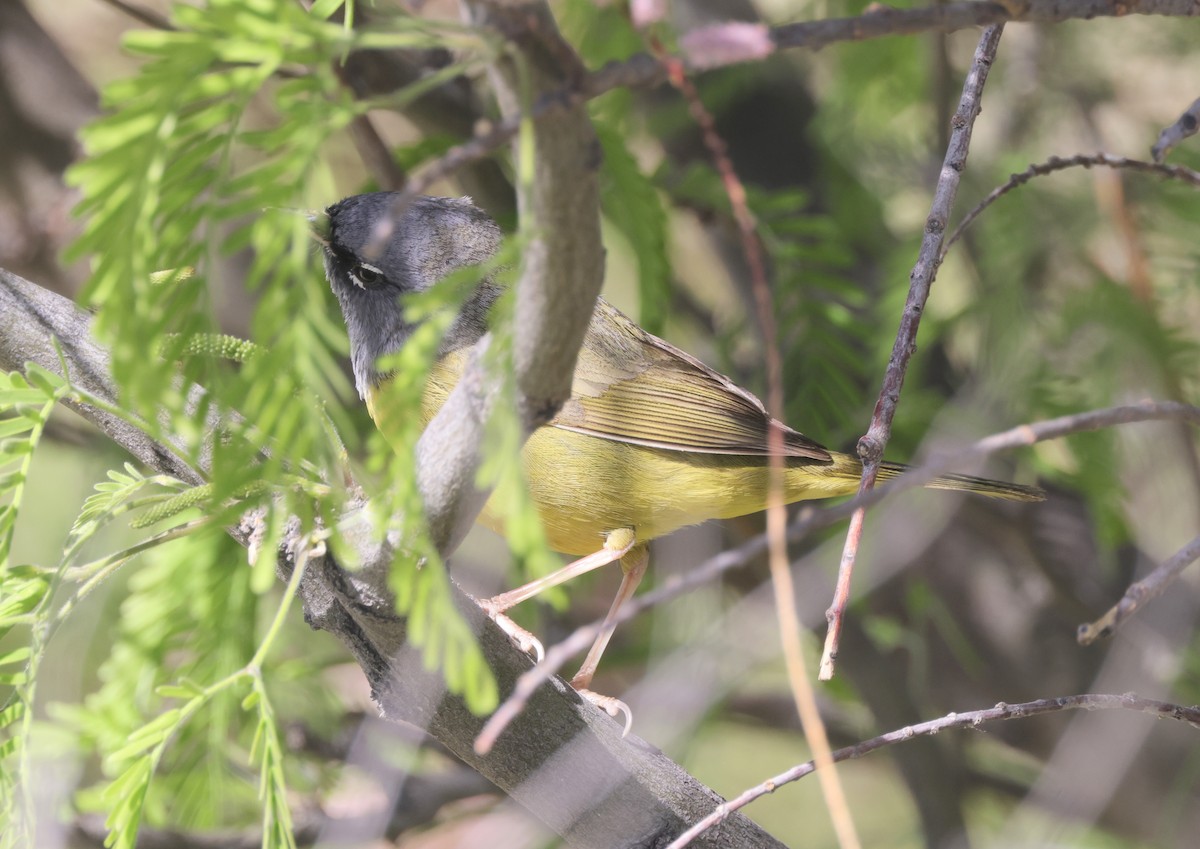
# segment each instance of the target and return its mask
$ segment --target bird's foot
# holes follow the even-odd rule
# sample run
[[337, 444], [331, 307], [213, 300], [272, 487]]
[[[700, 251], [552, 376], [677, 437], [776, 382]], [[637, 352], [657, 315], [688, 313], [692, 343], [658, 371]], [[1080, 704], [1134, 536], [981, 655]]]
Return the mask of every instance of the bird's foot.
[[632, 727], [632, 712], [626, 703], [614, 697], [603, 695], [585, 688], [576, 687], [577, 693], [613, 718], [617, 718], [618, 714], [623, 713], [625, 718], [622, 739], [628, 735]]
[[536, 662], [541, 662], [545, 656], [544, 648], [541, 642], [533, 633], [519, 625], [502, 611], [492, 598], [479, 601], [481, 608], [514, 643], [522, 652], [532, 655]]

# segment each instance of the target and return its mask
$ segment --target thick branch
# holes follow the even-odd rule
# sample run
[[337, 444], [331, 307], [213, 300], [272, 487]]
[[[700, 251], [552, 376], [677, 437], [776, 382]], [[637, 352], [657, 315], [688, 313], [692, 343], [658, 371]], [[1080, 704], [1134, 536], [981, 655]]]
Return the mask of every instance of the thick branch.
[[[597, 173], [600, 162], [599, 145], [583, 105], [577, 104], [539, 120], [533, 129], [537, 165], [530, 174], [520, 175], [528, 181], [528, 190], [519, 193], [519, 210], [530, 238], [524, 247], [514, 318], [513, 360], [517, 410], [527, 435], [551, 418], [569, 397], [575, 362], [603, 280], [604, 252], [601, 240]], [[495, 406], [496, 394], [485, 371], [482, 354], [485, 340], [447, 401], [418, 443], [418, 477], [433, 541], [444, 554], [456, 549], [490, 494], [473, 485], [480, 464], [485, 425]], [[469, 0], [464, 7], [476, 24], [497, 28], [512, 38], [518, 55], [497, 60], [490, 77], [505, 116], [518, 115], [525, 104], [523, 96], [536, 97], [582, 71], [557, 29], [546, 5], [539, 3], [505, 7]]]
[[[331, 632], [348, 647], [368, 677], [377, 703], [388, 718], [417, 724], [577, 847], [643, 846], [666, 842], [720, 802], [720, 798], [659, 752], [636, 738], [621, 739], [619, 726], [557, 679], [538, 691], [523, 719], [513, 724], [488, 757], [477, 757], [472, 746], [484, 720], [471, 714], [459, 698], [446, 692], [440, 672], [426, 670], [419, 651], [406, 644], [405, 622], [395, 616], [385, 581], [393, 549], [376, 544], [365, 520], [352, 524], [347, 536], [364, 568], [349, 575], [328, 557], [310, 559], [301, 589], [306, 618], [313, 626]], [[54, 344], [56, 338], [74, 382], [115, 403], [106, 353], [89, 338], [90, 317], [62, 297], [0, 269], [0, 368], [20, 370], [28, 360], [62, 374]], [[195, 482], [202, 478], [171, 451], [137, 430], [90, 406], [72, 407], [151, 469]], [[480, 636], [482, 650], [503, 696], [510, 692], [518, 675], [530, 665], [466, 594], [455, 588], [457, 607]], [[747, 819], [735, 819], [703, 846], [775, 847], [780, 845]]]
[[[110, 355], [89, 336], [90, 317], [71, 302], [0, 268], [0, 366], [7, 370], [23, 370], [26, 362], [33, 362], [50, 371], [61, 374], [59, 352], [54, 349], [56, 339], [70, 371], [69, 378], [76, 385], [97, 396], [117, 402], [117, 392], [109, 374]], [[147, 434], [106, 412], [69, 400], [66, 405], [95, 424], [107, 435], [142, 463], [191, 484], [203, 483], [203, 477], [174, 451], [150, 438]]]

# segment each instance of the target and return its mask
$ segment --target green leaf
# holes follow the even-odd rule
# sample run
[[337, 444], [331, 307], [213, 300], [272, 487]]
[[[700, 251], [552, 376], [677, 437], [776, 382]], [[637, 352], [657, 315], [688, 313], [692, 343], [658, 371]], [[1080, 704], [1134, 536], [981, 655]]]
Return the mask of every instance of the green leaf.
[[327, 20], [345, 5], [345, 0], [317, 0], [312, 5], [309, 14], [318, 19], [323, 20]]
[[33, 388], [12, 388], [10, 389], [0, 389], [0, 409], [30, 404], [43, 404], [46, 400], [46, 396], [41, 389]]
[[49, 583], [43, 577], [25, 578], [12, 576], [11, 573], [0, 586], [0, 622], [28, 613], [38, 606], [49, 589]]
[[0, 655], [0, 667], [10, 665], [27, 662], [31, 656], [31, 650], [27, 645], [10, 651], [4, 655]]
[[59, 391], [66, 387], [66, 382], [61, 376], [54, 373], [33, 362], [26, 362], [25, 367], [25, 375], [28, 381], [43, 392], [46, 399], [53, 399]]
[[110, 759], [115, 762], [120, 762], [139, 754], [160, 744], [176, 729], [181, 717], [181, 708], [172, 708], [165, 711], [149, 723], [136, 730], [130, 737], [127, 744], [110, 755]]
[[3, 439], [27, 432], [32, 429], [33, 425], [28, 419], [18, 418], [10, 418], [8, 419], [0, 419], [0, 439]]
[[135, 849], [142, 811], [151, 778], [153, 767], [153, 759], [147, 755], [133, 761], [106, 790], [104, 796], [114, 806], [106, 821], [110, 833], [105, 844], [113, 849]]
[[0, 441], [0, 456], [6, 455], [10, 457], [16, 457], [32, 453], [35, 444], [30, 440], [22, 440], [11, 439]]
[[203, 689], [193, 683], [181, 681], [180, 683], [169, 685], [162, 685], [154, 689], [156, 694], [165, 698], [172, 698], [188, 700], [205, 695]]
[[14, 701], [0, 711], [0, 728], [5, 728], [12, 725], [24, 717], [26, 712], [26, 707], [23, 701]]
[[667, 223], [666, 214], [657, 191], [649, 178], [642, 174], [635, 160], [626, 148], [621, 135], [602, 124], [597, 124], [597, 134], [604, 152], [601, 186], [601, 199], [606, 219], [622, 233], [634, 251], [639, 271], [639, 324], [652, 333], [661, 334], [671, 303], [670, 280], [670, 266], [667, 254]]

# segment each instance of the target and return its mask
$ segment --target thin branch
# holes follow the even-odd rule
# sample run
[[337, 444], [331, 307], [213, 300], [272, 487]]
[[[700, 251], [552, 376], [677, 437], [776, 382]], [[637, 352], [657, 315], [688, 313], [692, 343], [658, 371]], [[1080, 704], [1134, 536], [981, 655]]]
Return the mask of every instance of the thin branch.
[[1131, 585], [1120, 601], [1102, 616], [1093, 622], [1079, 625], [1077, 639], [1080, 645], [1090, 645], [1098, 639], [1109, 636], [1146, 603], [1161, 595], [1171, 583], [1179, 577], [1185, 569], [1200, 557], [1200, 538], [1198, 536], [1157, 567], [1145, 578]]
[[[1042, 441], [1123, 424], [1152, 421], [1182, 421], [1200, 427], [1200, 408], [1176, 402], [1146, 402], [1101, 409], [1023, 425], [984, 438], [963, 450], [932, 458], [926, 463], [868, 492], [861, 493], [844, 503], [827, 507], [806, 506], [787, 531], [787, 541], [794, 543], [816, 530], [827, 527], [904, 490], [921, 486], [956, 466], [972, 462], [998, 451], [1033, 445]], [[619, 625], [652, 608], [715, 580], [727, 571], [743, 566], [766, 551], [767, 536], [763, 533], [748, 540], [736, 548], [721, 552], [683, 574], [675, 575], [654, 590], [632, 599], [623, 606], [614, 623]], [[543, 660], [520, 677], [509, 698], [488, 720], [483, 733], [497, 738], [512, 720], [523, 711], [531, 696], [573, 657], [589, 647], [603, 625], [603, 620], [597, 620], [575, 630], [565, 639], [549, 648]]]
[[943, 246], [939, 260], [944, 259], [950, 248], [987, 207], [1006, 194], [1038, 177], [1075, 167], [1091, 168], [1101, 167], [1155, 174], [1165, 178], [1178, 180], [1196, 188], [1200, 188], [1200, 172], [1182, 166], [1143, 161], [1099, 152], [1091, 155], [1081, 154], [1066, 158], [1052, 157], [1042, 163], [1032, 164], [1023, 172], [1011, 175], [1008, 181], [994, 189], [975, 207], [966, 214]]
[[[1200, 6], [1189, 0], [1030, 0], [1003, 4], [970, 0], [914, 9], [874, 8], [863, 15], [787, 24], [769, 29], [768, 36], [775, 49], [817, 49], [840, 42], [853, 42], [898, 35], [931, 32], [948, 32], [1004, 23], [1052, 23], [1075, 19], [1088, 20], [1099, 17], [1123, 17], [1134, 14], [1179, 17], [1200, 17]], [[571, 109], [616, 88], [652, 88], [667, 81], [667, 68], [654, 56], [642, 53], [618, 62], [614, 61], [574, 82], [542, 94], [527, 113], [510, 115], [463, 144], [458, 145], [414, 175], [407, 190], [414, 196], [424, 193], [432, 184], [470, 163], [487, 156], [515, 136], [521, 120], [528, 116], [537, 121], [562, 109]], [[701, 27], [686, 34], [685, 44], [695, 44], [696, 59], [688, 64], [688, 70], [710, 69], [760, 59], [764, 52], [755, 40], [755, 49], [726, 51], [714, 57]]]
[[1099, 17], [1123, 17], [1134, 14], [1191, 17], [1200, 15], [1200, 8], [1188, 0], [1155, 0], [1124, 3], [1119, 0], [1008, 0], [1002, 3], [967, 1], [912, 9], [897, 9], [880, 5], [871, 6], [862, 16], [787, 24], [774, 28], [772, 34], [777, 47], [818, 49], [836, 42], [865, 40], [888, 36], [936, 31], [951, 32], [963, 29], [1017, 22], [1030, 23], [1056, 23], [1074, 19], [1090, 20]]
[[[920, 321], [940, 260], [940, 249], [962, 172], [965, 168], [974, 122], [980, 111], [983, 88], [998, 47], [1003, 28], [1002, 24], [990, 27], [981, 37], [952, 124], [952, 131], [933, 199], [917, 261], [910, 275], [910, 287], [897, 335], [870, 427], [858, 444], [858, 453], [864, 464], [859, 494], [873, 489], [888, 439], [908, 364], [916, 348], [916, 339]], [[842, 621], [850, 594], [850, 581], [866, 514], [860, 510], [852, 518], [840, 564], [834, 598], [827, 613], [828, 629], [819, 674], [821, 680], [832, 679], [839, 644]]]
[[808, 675], [802, 649], [802, 630], [796, 610], [795, 590], [789, 565], [786, 538], [787, 508], [784, 496], [783, 393], [783, 368], [778, 346], [774, 303], [754, 218], [748, 206], [745, 188], [737, 174], [711, 113], [707, 110], [680, 60], [670, 55], [655, 36], [649, 36], [652, 52], [667, 66], [669, 81], [682, 95], [701, 133], [728, 196], [750, 275], [757, 317], [763, 336], [767, 389], [767, 408], [772, 420], [767, 433], [769, 453], [766, 515], [767, 519], [768, 561], [773, 584], [780, 639], [789, 685], [806, 739], [823, 767], [820, 786], [841, 849], [857, 849], [861, 846], [843, 786], [831, 759], [831, 748]]
[[1191, 105], [1180, 117], [1177, 121], [1162, 130], [1158, 139], [1151, 149], [1152, 157], [1156, 163], [1161, 163], [1172, 149], [1182, 141], [1196, 134], [1200, 129], [1200, 99], [1196, 99]]
[[[832, 755], [836, 762], [859, 758], [884, 747], [925, 736], [931, 736], [950, 729], [977, 728], [988, 722], [1025, 718], [1069, 710], [1128, 710], [1182, 721], [1200, 730], [1200, 706], [1187, 707], [1157, 700], [1141, 698], [1135, 695], [1083, 694], [1010, 705], [1001, 703], [992, 708], [964, 713], [953, 713], [941, 718], [905, 727], [836, 751]], [[669, 845], [666, 849], [683, 849], [704, 832], [718, 825], [731, 813], [739, 810], [751, 802], [811, 773], [816, 769], [812, 760], [777, 775], [746, 791], [735, 799], [718, 807], [712, 814], [700, 821]]]

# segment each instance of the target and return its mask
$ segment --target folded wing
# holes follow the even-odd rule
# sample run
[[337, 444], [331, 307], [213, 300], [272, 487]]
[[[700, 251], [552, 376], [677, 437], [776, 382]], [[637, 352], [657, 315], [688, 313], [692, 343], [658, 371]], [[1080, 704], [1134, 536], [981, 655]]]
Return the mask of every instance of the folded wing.
[[[759, 399], [693, 357], [645, 331], [604, 301], [600, 301], [577, 365], [571, 397], [550, 425], [606, 439], [674, 451], [756, 456], [768, 455], [768, 431], [772, 420]], [[818, 443], [781, 424], [784, 437], [783, 455], [831, 463], [830, 453]]]

